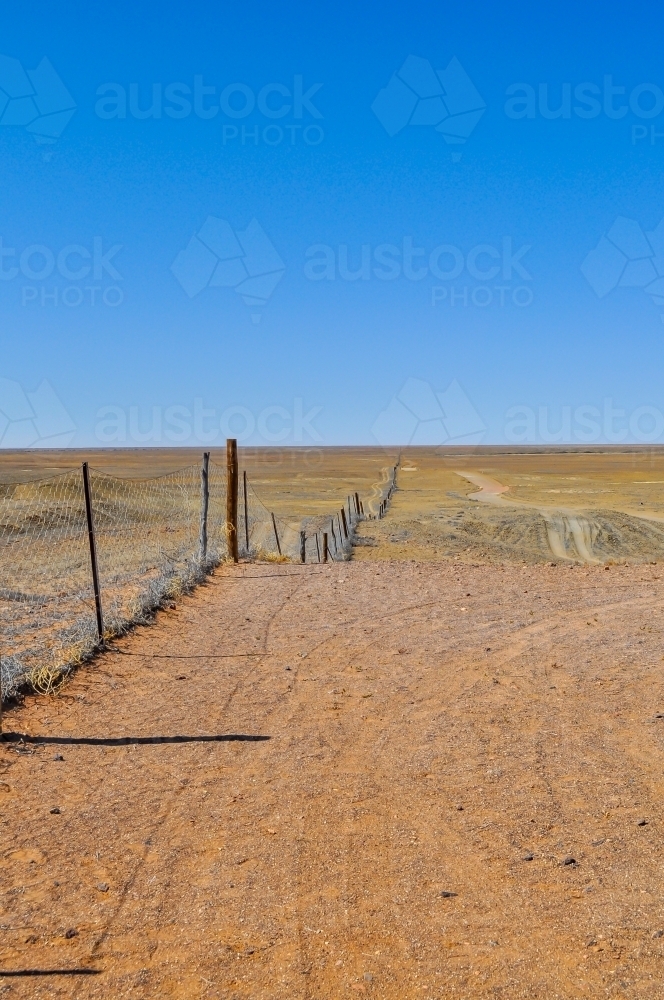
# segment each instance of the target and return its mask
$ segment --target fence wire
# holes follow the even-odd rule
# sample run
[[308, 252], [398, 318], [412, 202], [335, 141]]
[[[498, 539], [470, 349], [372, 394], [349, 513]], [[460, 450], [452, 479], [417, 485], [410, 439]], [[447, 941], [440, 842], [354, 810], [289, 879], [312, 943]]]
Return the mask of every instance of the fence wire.
[[[0, 664], [3, 698], [12, 697], [26, 682], [36, 690], [49, 691], [69, 669], [86, 659], [98, 645], [98, 639], [83, 477], [80, 469], [39, 481], [0, 485]], [[201, 520], [203, 501], [201, 466], [195, 465], [152, 479], [119, 478], [90, 468], [89, 474], [105, 638], [120, 634], [133, 624], [145, 621], [164, 600], [184, 592], [227, 556], [227, 469], [208, 462], [207, 546], [204, 556], [201, 550]], [[323, 531], [328, 533], [328, 560], [350, 559], [354, 526], [359, 518], [351, 502], [345, 506], [346, 530], [339, 512], [324, 516], [275, 515], [241, 474], [238, 499], [238, 546], [240, 558], [277, 561], [301, 561], [303, 534], [305, 562], [322, 561]]]
[[[262, 500], [250, 482], [247, 489], [248, 541], [243, 526], [240, 536], [241, 551], [250, 558], [301, 561], [303, 531], [305, 536], [305, 559], [306, 563], [322, 561], [323, 532], [328, 533], [328, 561], [345, 561], [351, 558], [353, 533], [359, 518], [352, 504], [345, 507], [346, 524], [344, 528], [340, 511], [332, 514], [310, 516], [286, 515], [275, 515]], [[241, 490], [239, 502], [239, 513], [244, 526], [244, 494]]]
[[96, 634], [83, 484], [80, 472], [71, 472], [37, 482], [0, 486], [0, 610], [2, 687], [4, 695], [11, 694], [25, 677], [40, 669], [77, 661], [94, 645]]
[[[98, 644], [85, 499], [81, 471], [77, 470], [47, 480], [0, 486], [0, 663], [3, 697], [10, 697], [26, 680], [38, 690], [48, 690], [65, 671], [86, 658]], [[163, 600], [181, 593], [203, 577], [206, 571], [226, 557], [226, 472], [216, 467], [209, 479], [208, 543], [205, 561], [201, 561], [200, 532], [202, 486], [200, 466], [194, 465], [152, 480], [124, 479], [89, 470], [105, 637], [120, 634], [131, 625], [145, 620]]]

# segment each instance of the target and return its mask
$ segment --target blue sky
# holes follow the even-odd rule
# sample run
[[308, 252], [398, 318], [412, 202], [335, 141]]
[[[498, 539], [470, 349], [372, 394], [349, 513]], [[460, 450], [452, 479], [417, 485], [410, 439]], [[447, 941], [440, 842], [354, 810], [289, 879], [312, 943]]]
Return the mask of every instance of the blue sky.
[[245, 443], [350, 444], [416, 440], [444, 443], [568, 440], [664, 441], [664, 395], [660, 378], [664, 338], [664, 253], [656, 227], [664, 217], [664, 76], [660, 47], [662, 13], [639, 1], [626, 9], [564, 3], [546, 11], [521, 2], [500, 10], [494, 4], [341, 6], [255, 4], [141, 7], [118, 1], [109, 12], [73, 2], [65, 11], [43, 3], [4, 16], [0, 66], [0, 147], [2, 151], [0, 443], [201, 444], [232, 431]]

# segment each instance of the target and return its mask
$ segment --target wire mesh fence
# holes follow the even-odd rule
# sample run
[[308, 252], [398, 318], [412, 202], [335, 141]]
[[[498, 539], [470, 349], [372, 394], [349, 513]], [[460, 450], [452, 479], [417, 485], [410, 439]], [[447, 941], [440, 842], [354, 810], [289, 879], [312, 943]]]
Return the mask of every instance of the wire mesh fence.
[[[148, 618], [165, 600], [191, 588], [222, 560], [229, 558], [229, 525], [236, 524], [239, 558], [278, 561], [316, 562], [350, 559], [355, 525], [365, 515], [357, 493], [332, 515], [276, 515], [263, 501], [244, 474], [240, 478], [236, 509], [229, 513], [228, 471], [204, 457], [204, 462], [153, 479], [122, 478], [88, 469], [89, 508], [80, 469], [39, 481], [0, 485], [0, 673], [2, 698], [12, 697], [24, 685], [46, 692], [72, 667], [88, 658], [101, 642]], [[92, 559], [88, 515], [92, 518], [96, 559]], [[93, 561], [99, 574], [97, 592], [93, 585]], [[103, 638], [97, 627], [103, 612]]]
[[[304, 562], [320, 562], [323, 558], [323, 533], [328, 535], [328, 561], [348, 560], [352, 553], [353, 529], [362, 515], [351, 497], [343, 515], [340, 510], [331, 515], [277, 515], [268, 508], [251, 484], [246, 483], [246, 502], [244, 488], [240, 492], [238, 513], [241, 525], [239, 533], [242, 553], [250, 558]], [[248, 532], [243, 526], [248, 523]]]
[[[47, 480], [0, 486], [0, 663], [3, 697], [11, 696], [26, 680], [38, 690], [47, 690], [63, 672], [86, 658], [99, 643], [96, 619], [83, 479], [79, 469]], [[131, 625], [145, 620], [165, 599], [191, 587], [226, 555], [226, 471], [215, 467], [209, 481], [208, 545], [204, 556], [200, 552], [201, 468], [194, 465], [152, 480], [123, 479], [92, 470], [89, 474], [105, 638], [122, 633]]]

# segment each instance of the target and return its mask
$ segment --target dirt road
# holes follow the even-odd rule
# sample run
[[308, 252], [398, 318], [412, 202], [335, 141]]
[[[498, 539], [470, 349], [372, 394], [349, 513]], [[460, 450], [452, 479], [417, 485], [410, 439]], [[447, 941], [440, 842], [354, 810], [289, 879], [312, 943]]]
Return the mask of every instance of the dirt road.
[[9, 738], [0, 748], [0, 995], [16, 998], [204, 998], [286, 1000], [364, 995], [385, 998], [660, 998], [664, 955], [664, 873], [661, 857], [664, 805], [663, 584], [660, 566], [505, 566], [363, 562], [314, 567], [249, 565], [222, 569], [209, 583], [75, 676], [58, 698], [33, 698], [4, 716]]
[[592, 546], [593, 536], [599, 534], [599, 526], [587, 517], [574, 510], [538, 505], [504, 496], [510, 489], [491, 477], [477, 473], [464, 472], [458, 474], [480, 488], [479, 492], [470, 495], [469, 499], [501, 505], [537, 510], [545, 520], [548, 540], [552, 555], [558, 559], [575, 559], [587, 563], [599, 563], [603, 561], [594, 554]]

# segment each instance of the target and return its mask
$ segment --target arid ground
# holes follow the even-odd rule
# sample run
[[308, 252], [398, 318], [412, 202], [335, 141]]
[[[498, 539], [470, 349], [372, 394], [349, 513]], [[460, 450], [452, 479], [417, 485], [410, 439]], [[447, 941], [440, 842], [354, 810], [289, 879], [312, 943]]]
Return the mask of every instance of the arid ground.
[[[664, 448], [562, 450], [478, 448], [469, 449], [435, 448], [382, 449], [383, 448], [328, 448], [240, 449], [240, 464], [254, 489], [270, 510], [295, 524], [301, 518], [334, 513], [349, 493], [358, 491], [368, 511], [376, 511], [390, 469], [401, 456], [397, 491], [388, 518], [378, 525], [364, 524], [355, 558], [444, 560], [455, 557], [492, 563], [508, 560], [543, 563], [552, 559], [591, 563], [664, 559]], [[77, 451], [0, 452], [0, 483], [36, 479], [74, 468], [87, 458], [93, 468], [118, 476], [142, 478], [162, 475], [201, 460], [200, 449], [107, 449], [85, 453]], [[212, 461], [223, 466], [226, 452], [213, 448]]]
[[[30, 696], [4, 713], [0, 759], [0, 994], [16, 997], [285, 999], [363, 995], [400, 1000], [407, 998], [660, 998], [664, 955], [664, 870], [660, 859], [664, 816], [663, 551], [658, 548], [664, 456], [650, 452], [603, 455], [450, 455], [430, 449], [403, 453], [395, 493], [385, 519], [362, 522], [352, 561], [332, 565], [246, 564], [221, 566], [208, 582], [79, 670], [54, 697]], [[338, 453], [310, 476], [292, 459], [284, 460], [280, 485], [292, 490], [289, 510], [335, 507], [356, 484], [371, 506], [392, 457], [376, 450], [363, 456]], [[254, 456], [254, 475], [278, 503], [280, 481]]]

